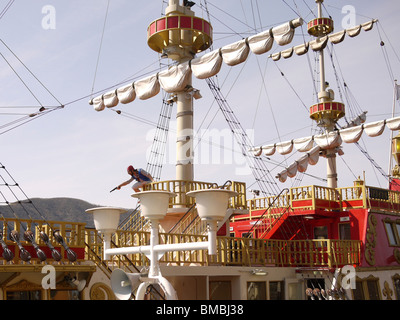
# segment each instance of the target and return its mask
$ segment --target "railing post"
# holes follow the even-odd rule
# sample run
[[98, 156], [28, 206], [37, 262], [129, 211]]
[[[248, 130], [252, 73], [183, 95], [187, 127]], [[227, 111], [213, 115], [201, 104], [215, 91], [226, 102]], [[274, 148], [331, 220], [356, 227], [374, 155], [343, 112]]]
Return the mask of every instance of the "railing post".
[[332, 251], [333, 251], [331, 247], [332, 245], [332, 241], [329, 239], [325, 240], [326, 242], [327, 247], [328, 261], [328, 267], [331, 268], [332, 268], [333, 263], [331, 262], [333, 262], [332, 257], [333, 259], [332, 255]]

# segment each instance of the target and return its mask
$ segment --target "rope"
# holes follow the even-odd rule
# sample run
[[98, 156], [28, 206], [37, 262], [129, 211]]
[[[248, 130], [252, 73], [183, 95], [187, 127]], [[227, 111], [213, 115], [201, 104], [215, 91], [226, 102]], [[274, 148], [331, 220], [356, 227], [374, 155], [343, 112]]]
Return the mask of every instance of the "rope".
[[109, 10], [110, 0], [108, 0], [107, 6], [106, 13], [104, 21], [103, 27], [100, 44], [98, 53], [97, 60], [96, 64], [94, 77], [92, 87], [92, 92], [93, 94], [98, 69], [100, 58], [102, 47], [105, 31], [108, 14]]

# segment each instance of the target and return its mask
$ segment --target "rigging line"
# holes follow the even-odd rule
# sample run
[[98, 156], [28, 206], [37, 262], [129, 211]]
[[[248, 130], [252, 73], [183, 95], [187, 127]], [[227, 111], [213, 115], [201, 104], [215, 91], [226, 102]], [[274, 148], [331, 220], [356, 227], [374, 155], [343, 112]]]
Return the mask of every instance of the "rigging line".
[[6, 6], [0, 13], [0, 19], [3, 18], [3, 17], [12, 5], [13, 4], [15, 0], [10, 0]]
[[377, 26], [378, 33], [381, 41], [380, 44], [381, 48], [388, 71], [391, 81], [392, 84], [395, 79], [390, 62], [389, 56], [386, 49], [385, 44], [385, 43], [382, 38], [380, 31], [380, 23], [378, 23]]
[[253, 0], [250, 1], [252, 15], [254, 26], [254, 28], [255, 32], [259, 32], [258, 31], [255, 15], [254, 10]]
[[344, 157], [340, 157], [343, 162], [348, 169], [355, 179], [357, 179], [356, 175], [355, 174], [351, 168], [344, 159]]
[[297, 16], [301, 18], [301, 17], [296, 10], [295, 10], [284, 0], [281, 1], [288, 6]]
[[390, 39], [387, 35], [380, 21], [378, 19], [379, 24], [382, 29], [383, 34], [384, 34], [391, 47], [395, 56], [396, 56], [398, 61], [400, 62], [400, 59], [398, 54], [390, 40]]
[[[1, 38], [0, 41], [12, 54], [22, 65], [35, 79], [58, 103], [62, 106], [62, 104], [51, 92], [36, 76], [24, 63], [11, 49]], [[40, 102], [38, 103], [42, 106], [40, 103]], [[3, 57], [4, 59], [4, 56]], [[29, 91], [29, 88], [28, 89]]]
[[[241, 20], [235, 17], [229, 13], [225, 11], [213, 4], [214, 3], [209, 2], [211, 6], [212, 6], [221, 11], [225, 14], [237, 21], [245, 26], [249, 28], [255, 32], [256, 32], [256, 29], [255, 29], [246, 23], [245, 23]], [[210, 14], [210, 15], [229, 29], [235, 33], [235, 34], [240, 35], [239, 33], [238, 33], [223, 22], [218, 19], [214, 16]]]
[[[17, 125], [5, 131], [0, 132], [0, 135], [5, 134], [5, 133], [10, 131], [23, 125], [38, 118], [47, 114], [53, 111], [63, 108], [64, 107], [59, 107], [56, 109], [48, 110], [47, 112], [39, 114], [34, 117], [25, 117], [22, 119], [14, 121], [13, 123], [17, 123], [18, 122], [23, 121], [23, 119], [29, 118], [24, 123]], [[0, 127], [0, 129], [8, 126], [10, 125], [4, 125]]]
[[240, 0], [240, 2], [244, 18], [246, 24], [248, 24], [247, 17], [244, 9], [243, 2], [244, 1]]
[[257, 11], [258, 13], [258, 17], [260, 25], [260, 30], [262, 30], [262, 24], [263, 26], [260, 12], [258, 0], [256, 0]]
[[275, 62], [274, 64], [277, 68], [281, 74], [281, 76], [285, 79], [289, 86], [298, 98], [307, 112], [309, 112], [309, 110], [305, 103], [304, 103], [299, 95], [287, 78], [280, 68], [279, 67], [277, 63]]
[[[236, 83], [239, 79], [239, 78], [247, 63], [247, 59], [243, 64], [239, 72], [231, 86], [227, 93], [225, 97], [225, 100], [229, 95], [230, 93], [233, 89]], [[210, 129], [209, 128], [219, 112], [220, 112], [220, 108], [218, 108], [209, 123], [206, 129]], [[213, 105], [216, 100], [214, 99], [206, 115], [201, 123], [199, 127], [201, 128], [204, 123], [206, 118], [211, 110], [211, 109]], [[223, 82], [221, 87], [218, 88], [221, 89], [225, 83], [226, 79], [227, 80], [230, 73], [233, 69], [234, 68], [230, 68], [228, 74]], [[198, 137], [199, 142], [201, 141], [206, 131], [205, 130], [203, 134], [199, 139]], [[194, 150], [195, 149], [196, 149], [199, 143], [195, 146]], [[218, 76], [215, 76], [216, 79], [219, 79]]]
[[[314, 74], [309, 53], [306, 56], [312, 82], [313, 86], [314, 94], [316, 96], [318, 95], [318, 91], [317, 88]], [[305, 35], [309, 33], [307, 32], [308, 33], [304, 32], [303, 24], [302, 26], [301, 24], [301, 29], [302, 33], [303, 43], [306, 44], [307, 42]], [[297, 13], [300, 18], [302, 18], [300, 11], [297, 4], [296, 4], [295, 0], [293, 0], [294, 6], [296, 7]], [[311, 13], [312, 14], [313, 14], [312, 10], [308, 7], [307, 3], [306, 5], [309, 9]], [[307, 19], [303, 18], [304, 21], [307, 21], [305, 20]]]
[[35, 95], [27, 85], [16, 71], [11, 65], [8, 60], [4, 57], [4, 56], [0, 51], [0, 54], [9, 66], [24, 85], [26, 88], [31, 94], [40, 105], [41, 106], [43, 106], [36, 96]]
[[[212, 78], [207, 78], [206, 81], [216, 100], [237, 142], [241, 148], [241, 152], [248, 162], [250, 168], [259, 186], [262, 193], [267, 194], [275, 194], [279, 192], [279, 189], [270, 172], [263, 162], [252, 153], [248, 151], [253, 147], [245, 131], [224, 97]], [[259, 178], [259, 172], [263, 171], [263, 176]], [[263, 178], [269, 176], [267, 181]], [[275, 190], [267, 190], [270, 188]]]
[[[20, 205], [27, 215], [31, 221], [32, 224], [38, 225], [38, 224], [34, 222], [34, 220], [30, 214], [29, 213], [27, 209], [23, 206], [23, 202], [19, 199], [11, 187], [19, 187], [18, 183], [9, 175], [9, 177], [13, 180], [14, 184], [15, 185], [12, 185], [8, 184], [2, 175], [0, 173], [0, 176], [3, 181], [12, 195], [13, 195], [16, 201], [15, 203], [21, 204]], [[12, 206], [13, 203], [10, 204], [9, 202], [2, 193], [1, 193], [9, 208], [10, 208], [14, 215], [17, 220], [20, 220]], [[5, 168], [2, 164], [0, 168], [5, 169]], [[29, 229], [28, 226], [27, 224], [27, 229]]]
[[3, 169], [14, 182], [25, 198], [27, 199], [28, 203], [30, 203], [37, 212], [39, 215], [46, 223], [52, 231], [54, 231], [53, 227], [51, 225], [43, 215], [33, 202], [26, 194], [23, 190], [11, 175], [4, 165], [1, 162], [0, 164], [0, 169]]
[[93, 93], [95, 85], [97, 74], [100, 58], [102, 47], [105, 31], [108, 14], [109, 12], [110, 0], [108, 0], [107, 5], [106, 13], [104, 21], [102, 33], [100, 43], [97, 59], [95, 70], [95, 72], [92, 87], [92, 93]]

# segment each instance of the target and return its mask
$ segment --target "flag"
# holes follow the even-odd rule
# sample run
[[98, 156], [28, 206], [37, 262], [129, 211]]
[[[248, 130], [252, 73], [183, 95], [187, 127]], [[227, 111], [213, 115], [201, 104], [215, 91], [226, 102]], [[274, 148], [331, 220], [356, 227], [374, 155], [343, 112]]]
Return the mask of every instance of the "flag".
[[396, 84], [395, 85], [395, 90], [396, 100], [400, 100], [400, 85]]

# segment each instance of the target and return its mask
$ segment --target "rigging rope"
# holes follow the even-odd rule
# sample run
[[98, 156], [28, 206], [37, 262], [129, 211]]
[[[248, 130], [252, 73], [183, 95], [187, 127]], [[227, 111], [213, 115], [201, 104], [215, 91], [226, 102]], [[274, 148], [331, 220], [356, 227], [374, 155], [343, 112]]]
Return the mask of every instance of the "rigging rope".
[[110, 0], [108, 0], [107, 5], [106, 13], [104, 21], [102, 33], [100, 43], [97, 59], [95, 70], [95, 72], [92, 87], [92, 93], [93, 93], [95, 85], [96, 78], [99, 64], [100, 58], [103, 42], [105, 32], [106, 24], [108, 16], [110, 3]]
[[254, 147], [250, 141], [245, 130], [242, 127], [239, 121], [235, 116], [233, 111], [222, 94], [219, 87], [216, 84], [213, 78], [207, 78], [206, 81], [218, 104], [235, 138], [241, 149], [242, 154], [246, 159], [251, 170], [260, 188], [261, 192], [265, 195], [275, 194], [279, 193], [279, 188], [272, 177], [270, 172], [263, 161], [259, 158], [254, 156], [249, 150]]

